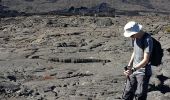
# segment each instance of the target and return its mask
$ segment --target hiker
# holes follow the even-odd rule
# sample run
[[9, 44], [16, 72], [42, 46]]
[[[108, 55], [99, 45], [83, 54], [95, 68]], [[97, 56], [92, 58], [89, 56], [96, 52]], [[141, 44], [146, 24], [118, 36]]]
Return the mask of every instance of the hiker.
[[148, 87], [150, 76], [151, 78], [152, 71], [151, 71], [150, 56], [152, 51], [153, 45], [152, 39], [150, 35], [142, 30], [142, 25], [133, 21], [131, 21], [127, 23], [124, 28], [124, 36], [126, 37], [130, 37], [132, 40], [133, 52], [131, 56], [130, 60], [127, 67], [127, 70], [124, 70], [124, 74], [126, 75], [127, 79], [124, 91], [122, 98], [124, 100], [133, 100], [135, 97], [135, 100], [146, 100], [147, 96]]

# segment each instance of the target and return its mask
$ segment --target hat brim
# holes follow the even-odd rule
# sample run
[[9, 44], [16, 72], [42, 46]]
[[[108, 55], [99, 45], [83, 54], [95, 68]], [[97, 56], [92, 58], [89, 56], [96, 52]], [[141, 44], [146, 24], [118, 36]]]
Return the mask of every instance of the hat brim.
[[130, 37], [135, 34], [137, 34], [140, 30], [141, 32], [142, 27], [143, 26], [139, 24], [139, 31], [135, 32], [129, 31], [125, 31], [124, 34], [125, 37]]
[[125, 37], [131, 37], [133, 35], [139, 33], [137, 32], [131, 32], [125, 31], [124, 34]]

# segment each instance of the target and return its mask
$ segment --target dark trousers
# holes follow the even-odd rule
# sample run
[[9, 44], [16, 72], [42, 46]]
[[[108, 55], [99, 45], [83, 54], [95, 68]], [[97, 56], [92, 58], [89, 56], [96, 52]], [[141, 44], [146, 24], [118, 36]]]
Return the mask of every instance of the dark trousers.
[[133, 74], [129, 76], [129, 80], [128, 78], [127, 80], [124, 93], [123, 96], [123, 100], [133, 100], [135, 97], [135, 100], [146, 100], [147, 98], [148, 87], [150, 76], [142, 75], [133, 75]]

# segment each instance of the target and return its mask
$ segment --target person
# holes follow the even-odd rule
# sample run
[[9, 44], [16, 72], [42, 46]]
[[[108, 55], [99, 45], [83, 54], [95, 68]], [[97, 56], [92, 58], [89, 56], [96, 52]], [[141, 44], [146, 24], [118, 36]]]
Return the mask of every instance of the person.
[[147, 99], [147, 95], [149, 80], [151, 76], [152, 72], [151, 69], [150, 58], [153, 46], [153, 42], [151, 37], [150, 34], [147, 33], [142, 30], [142, 25], [134, 21], [131, 21], [127, 23], [124, 28], [124, 36], [126, 37], [130, 37], [132, 40], [133, 52], [131, 56], [130, 60], [128, 64], [128, 69], [124, 71], [125, 76], [126, 74], [127, 80], [125, 87], [125, 90], [123, 96], [123, 100], [133, 100], [135, 97], [135, 100], [145, 100]]

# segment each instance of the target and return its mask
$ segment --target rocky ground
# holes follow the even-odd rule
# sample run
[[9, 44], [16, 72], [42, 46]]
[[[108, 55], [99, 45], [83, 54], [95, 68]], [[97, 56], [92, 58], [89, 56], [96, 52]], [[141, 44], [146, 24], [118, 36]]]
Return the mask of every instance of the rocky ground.
[[170, 16], [149, 16], [127, 17], [90, 17], [72, 16], [68, 17], [64, 16], [47, 16], [43, 16], [17, 17], [5, 18], [1, 18], [0, 23], [0, 90], [0, 99], [3, 100], [76, 100], [120, 100], [123, 91], [125, 80], [126, 80], [123, 74], [123, 68], [127, 63], [129, 61], [132, 50], [130, 39], [123, 37], [123, 27], [129, 20], [134, 20], [144, 25], [144, 30], [153, 33], [153, 36], [161, 42], [164, 53], [163, 62], [161, 66], [157, 67], [153, 66], [153, 75], [150, 81], [148, 96], [148, 100], [170, 100], [170, 48]]

